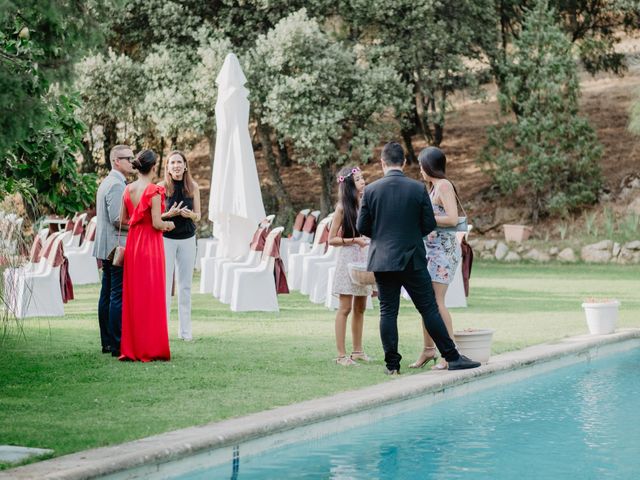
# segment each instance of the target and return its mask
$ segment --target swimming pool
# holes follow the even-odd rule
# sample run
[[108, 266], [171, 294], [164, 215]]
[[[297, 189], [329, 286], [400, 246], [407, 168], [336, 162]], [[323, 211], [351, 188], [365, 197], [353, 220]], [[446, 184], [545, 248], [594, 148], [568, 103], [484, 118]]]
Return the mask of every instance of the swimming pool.
[[172, 478], [182, 480], [199, 480], [216, 478], [251, 479], [297, 478], [304, 479], [410, 479], [414, 478], [457, 479], [567, 478], [628, 479], [640, 477], [640, 348], [558, 369], [550, 372], [428, 405], [336, 434], [332, 434], [247, 456], [237, 446], [233, 460], [217, 467], [178, 475]]

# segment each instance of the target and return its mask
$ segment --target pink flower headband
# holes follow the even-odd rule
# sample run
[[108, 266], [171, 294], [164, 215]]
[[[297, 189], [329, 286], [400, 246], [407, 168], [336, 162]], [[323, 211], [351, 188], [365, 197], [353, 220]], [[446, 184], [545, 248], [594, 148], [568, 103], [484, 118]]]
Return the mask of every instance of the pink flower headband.
[[351, 171], [351, 172], [344, 176], [339, 176], [337, 180], [339, 184], [345, 181], [346, 179], [347, 178], [354, 174], [361, 172], [360, 168], [356, 167], [354, 167]]

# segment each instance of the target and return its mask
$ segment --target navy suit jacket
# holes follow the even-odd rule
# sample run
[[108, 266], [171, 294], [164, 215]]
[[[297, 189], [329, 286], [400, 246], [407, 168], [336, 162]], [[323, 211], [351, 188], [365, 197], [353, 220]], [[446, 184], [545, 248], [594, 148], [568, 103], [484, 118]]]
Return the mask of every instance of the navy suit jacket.
[[404, 271], [410, 261], [414, 270], [422, 269], [427, 267], [426, 253], [423, 238], [437, 227], [431, 202], [423, 183], [406, 177], [400, 170], [389, 170], [384, 177], [366, 186], [362, 200], [357, 223], [357, 231], [371, 239], [367, 270], [375, 272]]

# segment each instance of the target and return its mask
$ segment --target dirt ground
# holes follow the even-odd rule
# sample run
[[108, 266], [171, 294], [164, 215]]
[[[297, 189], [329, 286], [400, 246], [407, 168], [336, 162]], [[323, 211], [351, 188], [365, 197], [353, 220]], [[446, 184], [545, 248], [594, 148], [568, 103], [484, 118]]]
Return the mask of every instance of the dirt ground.
[[[583, 75], [582, 82], [581, 114], [587, 116], [604, 148], [602, 167], [605, 179], [605, 191], [611, 192], [614, 198], [620, 190], [621, 181], [631, 173], [640, 174], [640, 137], [634, 136], [627, 130], [631, 102], [640, 96], [640, 46], [627, 73], [621, 77], [605, 74], [594, 77]], [[497, 204], [491, 204], [481, 200], [478, 194], [489, 186], [489, 180], [476, 165], [476, 159], [486, 139], [486, 129], [497, 121], [498, 105], [490, 88], [487, 97], [482, 101], [464, 97], [454, 99], [454, 111], [448, 116], [444, 139], [441, 148], [445, 151], [448, 161], [448, 175], [456, 184], [471, 217], [489, 214], [499, 206], [514, 207], [504, 200]], [[281, 176], [296, 208], [314, 207], [319, 209], [321, 188], [318, 170], [294, 164], [290, 167], [281, 169]], [[207, 141], [202, 141], [189, 155], [194, 175], [202, 187], [203, 207], [207, 209], [211, 171]], [[264, 189], [271, 182], [261, 151], [256, 151], [259, 176]], [[363, 167], [366, 180], [370, 182], [382, 176], [379, 163], [375, 160]], [[422, 138], [414, 137], [413, 144], [417, 152], [426, 145]], [[412, 165], [407, 170], [407, 174], [415, 178], [419, 178], [418, 166]], [[379, 158], [379, 151], [383, 143], [374, 151], [374, 159]]]

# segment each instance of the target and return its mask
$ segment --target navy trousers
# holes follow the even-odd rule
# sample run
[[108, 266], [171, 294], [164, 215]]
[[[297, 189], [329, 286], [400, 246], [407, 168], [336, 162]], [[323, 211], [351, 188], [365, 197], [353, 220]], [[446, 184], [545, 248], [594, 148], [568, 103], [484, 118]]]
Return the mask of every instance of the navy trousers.
[[120, 350], [122, 306], [123, 267], [113, 266], [109, 260], [102, 260], [103, 269], [102, 284], [99, 299], [98, 312], [101, 342], [103, 349], [108, 348], [115, 352]]

